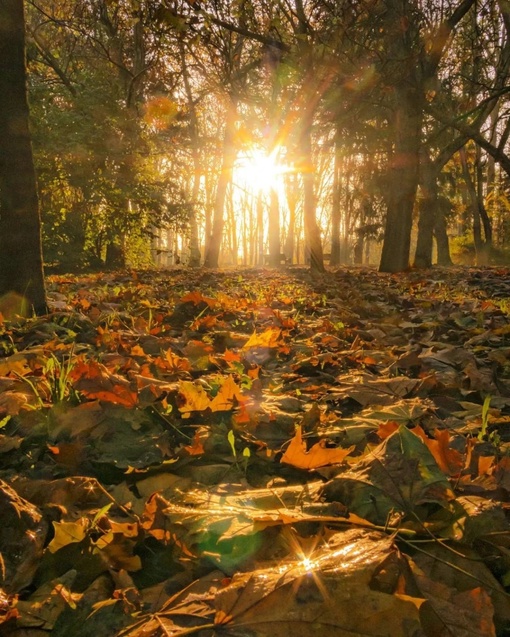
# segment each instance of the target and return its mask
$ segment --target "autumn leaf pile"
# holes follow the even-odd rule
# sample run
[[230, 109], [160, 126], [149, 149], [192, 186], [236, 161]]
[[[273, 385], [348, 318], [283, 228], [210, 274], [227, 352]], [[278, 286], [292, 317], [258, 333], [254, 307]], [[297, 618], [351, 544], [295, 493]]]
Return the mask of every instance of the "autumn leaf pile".
[[387, 276], [368, 269], [341, 269], [313, 278], [306, 269], [291, 267], [283, 271], [260, 270], [135, 272], [49, 279], [50, 315], [0, 324], [0, 635], [8, 637], [136, 637], [191, 635], [354, 636], [473, 636], [510, 635], [510, 533], [508, 503], [510, 488], [510, 271], [505, 269], [444, 269]]

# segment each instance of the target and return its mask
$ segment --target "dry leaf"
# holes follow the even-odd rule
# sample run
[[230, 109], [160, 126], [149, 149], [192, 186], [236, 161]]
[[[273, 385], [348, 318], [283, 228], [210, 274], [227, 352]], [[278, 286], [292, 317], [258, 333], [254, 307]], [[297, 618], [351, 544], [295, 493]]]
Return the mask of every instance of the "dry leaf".
[[312, 446], [310, 450], [306, 451], [306, 444], [302, 438], [302, 430], [301, 426], [297, 426], [295, 435], [281, 459], [281, 462], [288, 464], [301, 469], [313, 469], [324, 466], [343, 462], [346, 457], [355, 449], [354, 445], [347, 449], [337, 448], [328, 448], [324, 446], [324, 440]]

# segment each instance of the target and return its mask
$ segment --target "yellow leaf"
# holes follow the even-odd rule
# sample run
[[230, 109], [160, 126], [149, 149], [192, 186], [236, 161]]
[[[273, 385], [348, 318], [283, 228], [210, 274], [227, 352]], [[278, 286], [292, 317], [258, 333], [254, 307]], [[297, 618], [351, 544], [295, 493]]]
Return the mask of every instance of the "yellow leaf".
[[210, 407], [211, 402], [205, 390], [200, 385], [196, 385], [190, 381], [181, 381], [179, 384], [179, 395], [182, 403], [178, 406], [181, 413], [188, 413], [194, 411], [203, 411]]
[[269, 328], [260, 334], [254, 333], [248, 340], [243, 347], [243, 349], [247, 349], [255, 347], [277, 348], [279, 346], [281, 337], [281, 330], [276, 328]]
[[88, 528], [88, 522], [85, 518], [81, 518], [78, 522], [53, 522], [55, 536], [48, 545], [49, 553], [54, 553], [71, 543], [79, 543], [85, 538]]

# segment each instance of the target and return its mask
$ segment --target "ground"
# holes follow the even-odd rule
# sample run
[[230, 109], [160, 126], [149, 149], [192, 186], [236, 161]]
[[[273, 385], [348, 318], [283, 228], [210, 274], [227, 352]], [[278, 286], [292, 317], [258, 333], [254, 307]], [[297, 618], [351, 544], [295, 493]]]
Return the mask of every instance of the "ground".
[[2, 323], [0, 334], [0, 635], [8, 637], [74, 637], [212, 635], [333, 636], [484, 636], [510, 634], [510, 539], [507, 502], [510, 489], [510, 270], [499, 268], [434, 269], [391, 275], [361, 268], [342, 268], [313, 277], [305, 268], [289, 267], [279, 270], [190, 271], [185, 269], [51, 277], [48, 283], [52, 311], [48, 316]]

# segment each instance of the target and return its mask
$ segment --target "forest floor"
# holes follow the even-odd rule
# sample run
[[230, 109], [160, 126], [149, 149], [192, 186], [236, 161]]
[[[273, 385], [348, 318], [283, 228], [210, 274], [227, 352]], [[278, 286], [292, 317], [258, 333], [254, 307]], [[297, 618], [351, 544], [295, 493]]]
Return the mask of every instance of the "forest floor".
[[52, 277], [47, 281], [52, 311], [48, 316], [0, 324], [0, 629], [1, 637], [120, 637], [210, 635], [451, 637], [510, 635], [510, 269], [451, 268], [387, 275], [370, 269], [344, 268], [314, 277], [304, 268], [290, 267], [281, 270], [159, 271]]

